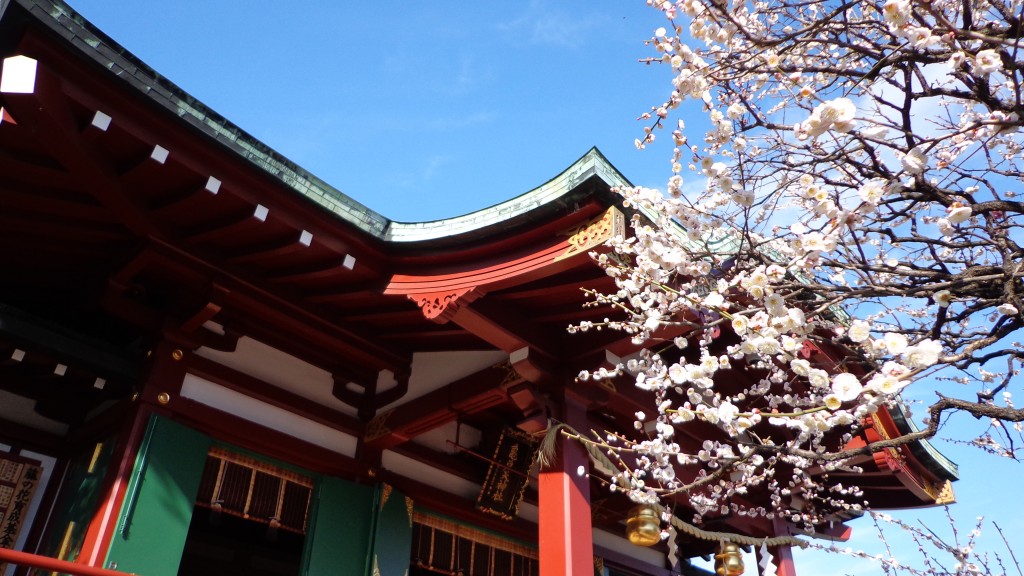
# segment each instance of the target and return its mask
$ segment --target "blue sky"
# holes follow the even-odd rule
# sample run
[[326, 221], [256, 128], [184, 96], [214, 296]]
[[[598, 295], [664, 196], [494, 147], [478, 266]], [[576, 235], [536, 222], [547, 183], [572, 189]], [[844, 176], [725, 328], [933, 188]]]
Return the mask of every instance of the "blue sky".
[[[483, 208], [521, 194], [554, 176], [595, 145], [634, 183], [660, 187], [669, 174], [667, 141], [642, 152], [632, 147], [643, 126], [634, 119], [662, 99], [669, 89], [668, 72], [636, 62], [650, 53], [642, 43], [663, 20], [642, 1], [456, 2], [289, 2], [217, 0], [69, 0], [77, 11], [164, 76], [263, 142], [358, 201], [396, 221], [419, 221], [450, 217]], [[1012, 540], [1024, 532], [1024, 490], [1019, 489], [1020, 464], [984, 456], [965, 448], [937, 441], [937, 446], [962, 466], [954, 514], [971, 522], [981, 514], [998, 521]], [[879, 574], [878, 568], [805, 553], [798, 558], [800, 574]], [[880, 546], [868, 521], [855, 522], [855, 547]], [[909, 522], [921, 517], [938, 532], [946, 522], [941, 511], [902, 513]], [[702, 139], [698, 109], [687, 117], [691, 141]], [[973, 424], [957, 416], [953, 430]], [[899, 543], [912, 557], [917, 546]], [[1001, 542], [991, 539], [991, 549], [1003, 550]]]
[[651, 106], [667, 84], [665, 73], [636, 62], [648, 53], [642, 42], [658, 24], [658, 14], [640, 2], [581, 1], [516, 3], [476, 2], [326, 2], [152, 1], [70, 0], [75, 9], [162, 74], [247, 131], [351, 197], [390, 218], [402, 221], [428, 220], [459, 215], [514, 197], [548, 180], [596, 145], [635, 183], [660, 185], [667, 176], [668, 151], [639, 153], [631, 144], [643, 127], [634, 119]]

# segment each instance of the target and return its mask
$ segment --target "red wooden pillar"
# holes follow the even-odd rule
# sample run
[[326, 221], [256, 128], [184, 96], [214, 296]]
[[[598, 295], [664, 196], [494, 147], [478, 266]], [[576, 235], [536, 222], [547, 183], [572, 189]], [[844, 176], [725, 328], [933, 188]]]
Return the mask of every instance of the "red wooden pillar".
[[[770, 549], [772, 560], [776, 567], [775, 576], [796, 576], [795, 565], [792, 552], [792, 548], [788, 546], [780, 546]], [[757, 555], [758, 562], [760, 560], [760, 551]], [[761, 573], [760, 567], [758, 567], [758, 574]]]
[[777, 566], [776, 576], [796, 576], [796, 570], [791, 547], [787, 546], [777, 547], [774, 553], [775, 558], [775, 562]]
[[[773, 547], [768, 549], [772, 557], [772, 562], [776, 567], [775, 576], [796, 576], [796, 571], [792, 551], [792, 547], [788, 546]], [[777, 518], [772, 521], [773, 531], [776, 536], [791, 534], [790, 526], [785, 522]], [[755, 546], [755, 555], [758, 565], [757, 574], [763, 576], [760, 566], [762, 558], [761, 547]]]
[[135, 410], [128, 425], [123, 430], [120, 444], [111, 465], [117, 467], [105, 497], [101, 502], [98, 510], [87, 528], [82, 546], [76, 562], [95, 567], [100, 567], [116, 525], [121, 506], [136, 457], [145, 432], [145, 428], [152, 411], [149, 407], [144, 406]]
[[[185, 373], [182, 361], [186, 352], [176, 347], [174, 343], [164, 340], [159, 343], [154, 351], [153, 363], [137, 400], [138, 405], [131, 420], [122, 431], [121, 444], [115, 453], [113, 479], [106, 496], [88, 527], [77, 562], [91, 566], [100, 566], [108, 551], [127, 491], [130, 477], [151, 415], [158, 410], [156, 406], [177, 400]], [[160, 398], [161, 393], [167, 393], [166, 397]]]
[[[539, 472], [539, 555], [541, 576], [593, 576], [594, 570], [589, 481], [589, 460], [585, 451], [577, 442], [561, 437], [558, 442], [558, 456], [554, 465]], [[563, 406], [563, 422], [580, 430], [586, 430], [586, 409], [580, 401], [567, 394]]]
[[[780, 546], [770, 549], [773, 557], [773, 562], [776, 566], [776, 576], [796, 576], [796, 571], [791, 546]], [[773, 519], [774, 530], [776, 535], [791, 534], [790, 526], [778, 518]]]

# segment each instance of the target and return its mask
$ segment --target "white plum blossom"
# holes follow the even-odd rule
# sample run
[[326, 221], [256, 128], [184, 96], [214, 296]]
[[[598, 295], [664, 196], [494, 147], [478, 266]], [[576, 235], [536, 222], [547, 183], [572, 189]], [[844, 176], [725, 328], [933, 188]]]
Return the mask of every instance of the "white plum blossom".
[[908, 22], [911, 13], [909, 0], [886, 0], [883, 7], [883, 12], [886, 22], [895, 27], [901, 27]]
[[959, 202], [953, 202], [947, 209], [947, 219], [950, 224], [955, 225], [963, 222], [969, 219], [972, 214], [973, 210], [970, 206], [963, 205]]
[[802, 376], [808, 376], [810, 372], [811, 368], [810, 363], [805, 359], [799, 358], [793, 360], [790, 364], [791, 370], [796, 374]]
[[877, 204], [882, 198], [885, 193], [885, 182], [881, 180], [875, 179], [867, 182], [860, 187], [858, 191], [858, 194], [863, 201], [869, 204]]
[[872, 125], [858, 131], [862, 138], [874, 140], [884, 140], [890, 131], [889, 127], [878, 125]]
[[668, 375], [671, 381], [676, 384], [682, 384], [688, 382], [688, 376], [686, 370], [682, 365], [676, 363], [669, 366]]
[[910, 370], [905, 366], [899, 363], [890, 360], [884, 363], [879, 371], [882, 374], [895, 377], [900, 378], [909, 373]]
[[925, 368], [932, 366], [937, 362], [942, 351], [942, 346], [940, 342], [929, 339], [925, 339], [920, 342], [912, 346], [906, 348], [902, 353], [902, 359], [906, 366], [912, 369]]
[[782, 349], [779, 341], [774, 338], [760, 337], [754, 341], [756, 349], [763, 355], [772, 356], [780, 353]]
[[718, 420], [724, 424], [732, 423], [740, 411], [736, 406], [728, 402], [723, 402], [718, 408]]
[[808, 375], [808, 379], [811, 385], [816, 388], [823, 388], [829, 385], [829, 376], [827, 372], [820, 369], [814, 368], [809, 371]]
[[893, 332], [885, 333], [884, 340], [884, 344], [889, 354], [897, 355], [902, 353], [906, 350], [908, 343], [906, 336], [900, 333]]
[[716, 292], [712, 292], [704, 297], [704, 305], [712, 309], [720, 309], [726, 306], [726, 300], [720, 293]]
[[833, 376], [831, 387], [832, 392], [840, 402], [847, 402], [855, 400], [861, 394], [863, 387], [858, 379], [855, 375], [848, 373], [841, 373]]
[[1019, 312], [1018, 308], [1012, 304], [1008, 303], [1004, 303], [997, 307], [1000, 314], [1011, 316], [1017, 315]]
[[990, 49], [980, 50], [974, 57], [973, 64], [973, 72], [980, 75], [986, 76], [998, 70], [1002, 67], [1002, 61], [997, 51]]
[[833, 250], [835, 246], [835, 241], [834, 237], [824, 235], [818, 232], [810, 232], [800, 237], [800, 245], [802, 249], [808, 252], [820, 252]]
[[915, 175], [922, 174], [928, 166], [928, 157], [921, 146], [916, 146], [906, 153], [901, 160], [902, 165], [904, 170], [910, 174]]
[[862, 343], [870, 337], [870, 325], [862, 320], [856, 320], [851, 325], [848, 331], [848, 335], [851, 340], [856, 343]]
[[816, 138], [831, 130], [841, 133], [849, 132], [854, 126], [854, 117], [856, 113], [856, 107], [850, 99], [841, 97], [822, 103], [815, 108], [808, 119], [798, 125], [797, 132], [799, 138], [804, 139], [808, 137]]
[[950, 54], [949, 58], [945, 64], [954, 71], [957, 70], [963, 66], [967, 59], [967, 57], [965, 53], [961, 51], [955, 51]]
[[746, 334], [748, 327], [748, 321], [747, 317], [738, 315], [733, 317], [731, 324], [733, 330], [736, 334], [741, 335]]
[[880, 373], [872, 377], [867, 383], [865, 388], [873, 392], [882, 394], [893, 395], [901, 391], [905, 386], [909, 384], [908, 380], [901, 379], [892, 375]]
[[911, 27], [906, 32], [906, 36], [912, 45], [916, 48], [926, 48], [936, 43], [939, 39], [933, 36], [930, 29], [921, 27]]
[[946, 218], [940, 218], [936, 220], [936, 224], [939, 229], [939, 232], [945, 237], [951, 236], [955, 233], [955, 229], [950, 221]]
[[838, 395], [832, 394], [827, 394], [823, 399], [824, 405], [830, 410], [834, 411], [840, 409], [842, 405], [843, 401], [839, 399]]
[[776, 293], [772, 293], [766, 297], [764, 301], [766, 309], [775, 316], [782, 316], [786, 314], [785, 306], [786, 302], [782, 296]]

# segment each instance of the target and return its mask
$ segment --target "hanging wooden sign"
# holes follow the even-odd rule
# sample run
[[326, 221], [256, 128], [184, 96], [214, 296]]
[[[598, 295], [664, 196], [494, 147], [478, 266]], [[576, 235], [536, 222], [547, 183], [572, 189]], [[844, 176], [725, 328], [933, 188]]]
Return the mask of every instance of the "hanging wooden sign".
[[[29, 507], [42, 474], [41, 463], [36, 461], [9, 454], [0, 454], [0, 547], [10, 549], [15, 547], [21, 529], [27, 519]], [[0, 574], [4, 570], [5, 564], [0, 562]]]
[[536, 447], [535, 441], [529, 436], [515, 429], [508, 428], [504, 430], [499, 440], [489, 469], [475, 506], [482, 511], [496, 515], [508, 521], [518, 516], [518, 507], [529, 478], [529, 471], [533, 463]]

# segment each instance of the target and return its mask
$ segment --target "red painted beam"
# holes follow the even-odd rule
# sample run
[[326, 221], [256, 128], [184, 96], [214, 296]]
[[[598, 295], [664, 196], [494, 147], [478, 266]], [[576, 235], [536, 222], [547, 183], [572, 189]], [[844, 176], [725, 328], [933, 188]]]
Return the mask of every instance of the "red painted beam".
[[[424, 508], [500, 534], [527, 542], [533, 542], [537, 536], [537, 529], [535, 525], [521, 518], [510, 520], [504, 520], [476, 509], [474, 501], [446, 492], [435, 486], [382, 469], [379, 479], [396, 488], [413, 499], [417, 508]], [[592, 572], [586, 576], [593, 576]]]
[[120, 572], [57, 559], [4, 548], [0, 547], [0, 561], [63, 574], [70, 574], [74, 576], [130, 576], [126, 573]]
[[171, 407], [175, 410], [175, 420], [219, 440], [304, 468], [313, 472], [350, 478], [366, 477], [368, 473], [366, 464], [340, 453], [310, 443], [254, 422], [224, 412], [186, 398], [172, 399]]
[[608, 208], [598, 216], [547, 238], [542, 242], [506, 254], [489, 256], [475, 261], [471, 260], [456, 267], [427, 274], [395, 274], [385, 289], [384, 294], [403, 294], [411, 296], [432, 293], [448, 293], [479, 288], [489, 292], [523, 284], [568, 270], [589, 260], [588, 251], [601, 245], [609, 238], [624, 231], [624, 216], [615, 208]]
[[25, 425], [2, 418], [0, 418], [0, 439], [9, 444], [20, 444], [35, 451], [42, 451], [50, 453], [63, 454], [67, 451], [66, 441], [61, 437], [52, 433], [38, 430]]
[[290, 411], [302, 417], [351, 435], [358, 435], [361, 425], [356, 418], [303, 397], [266, 382], [193, 353], [186, 353], [184, 360], [188, 372], [264, 402]]
[[370, 425], [364, 440], [367, 446], [380, 449], [387, 449], [405, 442], [417, 436], [455, 420], [458, 415], [472, 414], [503, 403], [508, 400], [507, 387], [523, 381], [508, 365], [499, 364], [482, 370], [453, 382], [441, 388], [406, 403], [388, 412], [381, 413]]
[[114, 167], [85, 142], [62, 86], [62, 79], [48, 69], [44, 63], [35, 61], [34, 80], [31, 91], [4, 93], [5, 103], [20, 123], [48, 136], [45, 140], [49, 152], [84, 184], [84, 188], [102, 204], [111, 210], [128, 229], [140, 236], [160, 235], [161, 231], [149, 220], [141, 206], [132, 200], [133, 196], [123, 190]]
[[[276, 341], [283, 345], [282, 349], [304, 358], [319, 351], [319, 364], [344, 363], [344, 358], [379, 369], [389, 369], [396, 374], [406, 370], [410, 362], [410, 358], [386, 345], [324, 318], [316, 312], [237, 277], [225, 275], [210, 264], [166, 242], [154, 240], [152, 250], [160, 258], [196, 271], [222, 275], [217, 285], [224, 296], [214, 302], [223, 308], [221, 314], [231, 316], [240, 326], [248, 323], [247, 330], [239, 330], [272, 344]], [[297, 337], [313, 346], [304, 346], [294, 342]], [[260, 329], [265, 331], [260, 338]]]
[[411, 295], [427, 293], [455, 291], [485, 286], [490, 290], [498, 289], [531, 281], [575, 266], [579, 262], [559, 259], [569, 248], [568, 242], [563, 239], [526, 254], [480, 264], [478, 268], [469, 268], [451, 273], [427, 275], [405, 275], [395, 274], [384, 291], [385, 294], [402, 294]]

